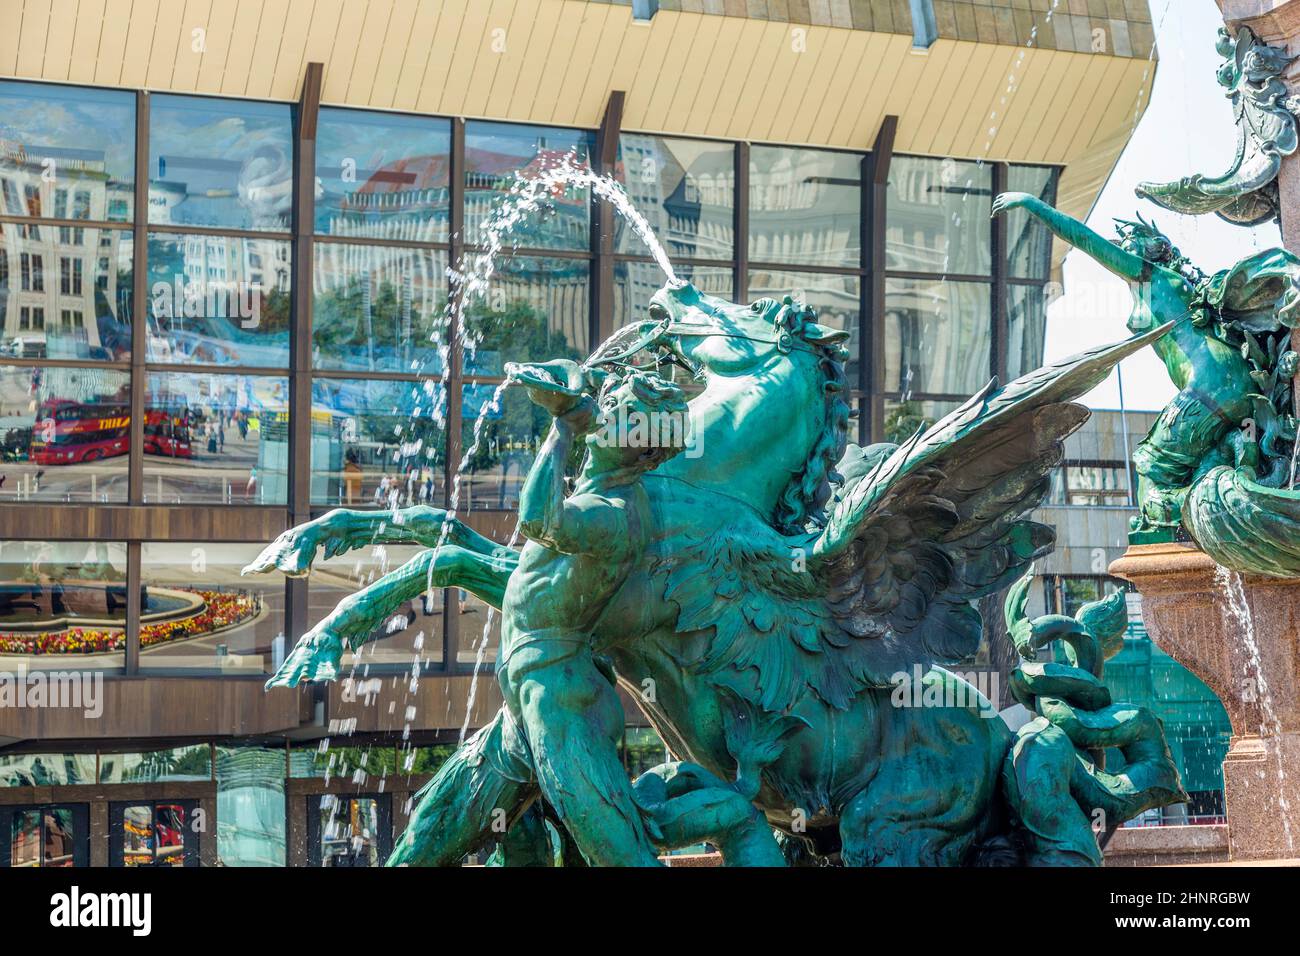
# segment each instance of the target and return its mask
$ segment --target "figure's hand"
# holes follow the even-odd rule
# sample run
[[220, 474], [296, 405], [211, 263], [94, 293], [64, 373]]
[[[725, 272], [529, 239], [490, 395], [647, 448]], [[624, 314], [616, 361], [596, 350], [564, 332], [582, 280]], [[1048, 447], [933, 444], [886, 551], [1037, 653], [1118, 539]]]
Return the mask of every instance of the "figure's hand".
[[994, 199], [991, 210], [991, 216], [996, 216], [1005, 211], [1026, 206], [1035, 199], [1032, 195], [1022, 192], [1003, 192]]
[[574, 410], [587, 395], [588, 383], [583, 367], [573, 360], [561, 359], [543, 363], [506, 363], [505, 370], [507, 379], [510, 383], [525, 386], [531, 400], [558, 418]]
[[342, 638], [329, 628], [329, 617], [301, 638], [276, 673], [265, 685], [268, 689], [275, 686], [294, 687], [304, 680], [313, 681], [329, 681], [337, 678], [340, 663], [344, 650]]
[[307, 575], [311, 568], [317, 550], [327, 532], [318, 519], [287, 530], [281, 534], [259, 554], [257, 558], [240, 571], [244, 575], [267, 572], [277, 568], [288, 577], [301, 577]]

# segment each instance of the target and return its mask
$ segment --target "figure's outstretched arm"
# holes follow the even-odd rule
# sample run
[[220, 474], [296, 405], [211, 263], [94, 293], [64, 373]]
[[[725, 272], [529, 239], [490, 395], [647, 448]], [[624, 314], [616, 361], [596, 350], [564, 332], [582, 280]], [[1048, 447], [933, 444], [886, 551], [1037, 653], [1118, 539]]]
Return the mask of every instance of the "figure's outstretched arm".
[[353, 651], [378, 636], [378, 630], [404, 603], [420, 596], [431, 588], [462, 587], [498, 609], [501, 605], [507, 581], [517, 563], [513, 555], [502, 557], [486, 556], [455, 545], [424, 551], [408, 562], [359, 591], [347, 596], [323, 620], [301, 637], [267, 686], [294, 686], [302, 680], [334, 680], [337, 676], [345, 642]]
[[997, 196], [992, 207], [993, 216], [1012, 208], [1021, 208], [1045, 224], [1055, 235], [1092, 258], [1109, 271], [1129, 281], [1142, 281], [1150, 276], [1151, 265], [1140, 257], [1126, 251], [1089, 228], [1081, 222], [1063, 213], [1028, 193], [1008, 192]]
[[336, 509], [284, 532], [244, 569], [244, 574], [261, 573], [276, 569], [289, 576], [303, 576], [310, 570], [318, 550], [323, 547], [325, 559], [368, 545], [413, 543], [428, 547], [447, 545], [456, 546], [488, 556], [502, 557], [513, 550], [477, 533], [443, 509], [422, 505], [396, 510], [368, 510]]

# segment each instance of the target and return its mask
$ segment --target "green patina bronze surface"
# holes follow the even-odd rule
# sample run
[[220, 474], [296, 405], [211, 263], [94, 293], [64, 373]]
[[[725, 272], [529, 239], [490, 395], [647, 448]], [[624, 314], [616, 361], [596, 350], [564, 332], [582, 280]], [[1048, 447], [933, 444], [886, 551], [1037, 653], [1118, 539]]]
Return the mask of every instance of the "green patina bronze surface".
[[1293, 330], [1300, 321], [1300, 258], [1280, 248], [1260, 251], [1211, 276], [1193, 266], [1154, 225], [1143, 220], [1118, 223], [1118, 241], [1112, 242], [1030, 195], [1010, 192], [995, 200], [995, 211], [1021, 207], [1042, 221], [1057, 235], [1130, 284], [1135, 304], [1127, 325], [1134, 333], [1146, 333], [1163, 323], [1171, 323], [1171, 330], [1152, 344], [1178, 391], [1134, 453], [1139, 514], [1132, 524], [1130, 543], [1173, 541], [1181, 529], [1220, 565], [1237, 571], [1287, 577], [1300, 576], [1300, 492], [1294, 491], [1297, 427], [1294, 378], [1300, 361], [1293, 347]]
[[[555, 419], [521, 494], [519, 550], [487, 541], [441, 510], [424, 507], [388, 512], [335, 511], [283, 534], [247, 570], [306, 574], [319, 549], [329, 556], [374, 543], [418, 542], [429, 550], [348, 599], [300, 640], [271, 685], [335, 678], [344, 652], [376, 636], [395, 609], [430, 587], [464, 587], [503, 612], [497, 677], [506, 702], [493, 720], [461, 746], [422, 792], [390, 864], [450, 865], [492, 840], [500, 862], [653, 865], [663, 850], [708, 842], [733, 866], [830, 860], [849, 865], [1096, 864], [1095, 827], [1112, 827], [1146, 808], [1182, 799], [1159, 723], [1143, 710], [1113, 705], [1098, 680], [1118, 619], [1113, 605], [1069, 619], [1027, 622], [1013, 600], [1008, 618], [1027, 659], [1047, 637], [1071, 643], [1065, 663], [1022, 665], [1014, 691], [1035, 717], [1014, 733], [975, 688], [942, 666], [970, 658], [983, 634], [974, 600], [1013, 585], [1053, 543], [1052, 529], [1024, 518], [1042, 499], [1066, 437], [1088, 417], [1072, 400], [1101, 382], [1116, 362], [1164, 335], [1165, 326], [1035, 371], [1001, 389], [994, 381], [948, 417], [902, 444], [849, 445], [844, 333], [818, 324], [812, 311], [789, 299], [735, 305], [681, 284], [654, 295], [648, 320], [620, 330], [582, 365], [566, 361], [511, 367], [509, 376]], [[615, 742], [624, 722], [615, 683], [626, 686], [666, 744], [674, 760], [629, 782]], [[1126, 768], [1108, 776], [1097, 754], [1111, 745], [1125, 753]], [[564, 467], [580, 449], [585, 457], [570, 490]], [[658, 416], [657, 442], [637, 429]], [[689, 409], [689, 432], [670, 427]]]
[[1277, 180], [1283, 158], [1293, 154], [1297, 147], [1296, 119], [1281, 75], [1294, 58], [1260, 41], [1248, 27], [1241, 27], [1234, 38], [1222, 27], [1215, 47], [1225, 60], [1218, 72], [1218, 82], [1227, 89], [1232, 102], [1237, 136], [1237, 147], [1232, 167], [1217, 178], [1196, 174], [1170, 183], [1141, 183], [1138, 194], [1176, 212], [1195, 215], [1213, 212], [1231, 223], [1250, 226], [1278, 217], [1279, 207]]

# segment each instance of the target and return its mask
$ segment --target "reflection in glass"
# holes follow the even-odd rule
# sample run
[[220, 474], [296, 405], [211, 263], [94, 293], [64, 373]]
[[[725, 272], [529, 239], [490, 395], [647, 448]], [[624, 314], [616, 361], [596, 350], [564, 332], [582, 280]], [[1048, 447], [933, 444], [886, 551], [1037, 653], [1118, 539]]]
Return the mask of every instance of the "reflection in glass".
[[250, 746], [217, 746], [217, 848], [219, 864], [225, 866], [286, 866], [285, 753], [283, 746]]
[[397, 750], [391, 746], [333, 746], [327, 739], [317, 745], [293, 747], [290, 754], [290, 776], [296, 778], [335, 779], [340, 778], [351, 779], [360, 772], [358, 783], [372, 778], [381, 779], [395, 775], [397, 771]]
[[321, 797], [319, 802], [320, 862], [321, 867], [377, 867], [383, 864], [380, 827], [381, 819], [379, 800], [373, 797], [343, 797], [327, 794]]
[[286, 500], [289, 447], [288, 420], [288, 379], [280, 377], [180, 372], [156, 372], [147, 374], [144, 476], [144, 498], [151, 503], [283, 504]]
[[[671, 258], [731, 259], [734, 251], [735, 149], [731, 144], [697, 140], [669, 138], [637, 133], [623, 133], [620, 138], [617, 176], [638, 210], [644, 215]], [[621, 216], [615, 216], [615, 250], [639, 256], [649, 254], [643, 243]]]
[[[353, 666], [394, 665], [409, 669], [443, 661], [444, 591], [436, 589], [430, 594], [426, 593], [393, 610], [385, 624], [376, 630], [376, 639], [344, 654], [341, 667], [345, 676]], [[341, 600], [397, 569], [420, 553], [422, 549], [414, 546], [366, 546], [337, 557], [315, 563], [310, 576], [308, 621], [313, 626], [330, 613]]]
[[399, 507], [416, 504], [441, 505], [444, 499], [445, 441], [445, 396], [442, 386], [429, 379], [422, 382], [315, 378], [312, 387], [312, 503], [350, 507]]
[[317, 368], [365, 371], [441, 373], [442, 364], [438, 349], [445, 345], [443, 312], [447, 297], [447, 254], [441, 251], [319, 242], [314, 247], [313, 321], [313, 362]]
[[[123, 666], [128, 595], [126, 585], [126, 547], [121, 543], [81, 542], [0, 541], [0, 655], [19, 655], [27, 667], [94, 669], [116, 669]], [[156, 609], [146, 600], [144, 609], [147, 614]], [[85, 699], [86, 710], [93, 707], [93, 701]]]
[[626, 727], [622, 743], [622, 758], [629, 777], [634, 780], [643, 773], [671, 759], [662, 741], [652, 728]]
[[154, 863], [155, 834], [153, 823], [153, 807], [148, 805], [126, 807], [122, 809], [123, 849], [122, 865], [127, 867], [150, 866]]
[[861, 172], [863, 156], [856, 154], [797, 148], [753, 146], [750, 153], [749, 218], [749, 254], [752, 261], [859, 268], [861, 261]]
[[[1009, 275], [1016, 278], [1031, 278], [1045, 280], [1050, 276], [1053, 236], [1044, 224], [1021, 208], [1015, 208], [1003, 214], [1006, 228]], [[1054, 207], [1056, 200], [1058, 172], [1053, 168], [1013, 165], [1008, 168], [1008, 191], [1028, 192]]]
[[[470, 121], [466, 126], [465, 228], [468, 242], [483, 243], [482, 226], [494, 207], [514, 185], [517, 173], [526, 179], [564, 163], [565, 155], [573, 153], [581, 165], [588, 165], [594, 148], [594, 133], [590, 131], [503, 123]], [[553, 249], [587, 249], [590, 245], [589, 189], [568, 187], [552, 199], [548, 213], [541, 217], [531, 216], [514, 228], [511, 237], [517, 246]]]
[[129, 361], [131, 345], [132, 237], [127, 230], [0, 224], [0, 354], [21, 358], [87, 359]]
[[883, 441], [900, 444], [910, 438], [919, 430], [928, 428], [958, 407], [959, 403], [953, 402], [888, 399], [884, 402], [884, 432]]
[[[551, 426], [551, 418], [546, 411], [532, 402], [520, 387], [507, 387], [493, 403], [496, 386], [487, 384], [466, 384], [462, 405], [463, 446], [469, 458], [460, 486], [460, 508], [510, 510], [517, 508], [519, 492], [539, 446]], [[476, 428], [478, 439], [475, 447]]]
[[[661, 268], [653, 262], [627, 261], [616, 261], [614, 267], [614, 328], [620, 328], [625, 324], [646, 320], [650, 297], [664, 285], [666, 280]], [[734, 271], [727, 267], [695, 266], [688, 263], [673, 263], [679, 278], [689, 281], [702, 292], [731, 300]]]
[[132, 220], [135, 134], [135, 97], [132, 92], [0, 80], [0, 187], [3, 191], [0, 211], [7, 215], [128, 222]]
[[150, 146], [149, 223], [154, 224], [178, 224], [239, 229], [288, 231], [292, 204], [293, 153], [290, 104], [267, 103], [248, 100], [154, 94], [150, 106]]
[[469, 297], [465, 310], [465, 325], [469, 339], [477, 344], [464, 358], [464, 370], [467, 375], [503, 376], [505, 362], [529, 362], [563, 358], [582, 359], [588, 352], [590, 269], [588, 260], [512, 256], [499, 261], [491, 286], [484, 295]]
[[832, 328], [849, 331], [851, 338], [842, 344], [849, 352], [846, 372], [849, 383], [856, 383], [858, 374], [858, 356], [860, 329], [860, 280], [859, 276], [816, 273], [751, 269], [749, 276], [748, 300], [752, 302], [762, 298], [774, 298], [779, 300], [788, 295], [816, 310], [818, 323]]
[[501, 613], [471, 593], [462, 589], [452, 589], [450, 593], [456, 604], [459, 621], [459, 646], [457, 656], [458, 664], [494, 663], [500, 646], [501, 624]]
[[15, 811], [11, 817], [10, 848], [10, 866], [17, 868], [53, 867], [66, 868], [74, 866], [76, 834], [72, 809], [67, 807], [42, 807]]
[[889, 279], [886, 284], [885, 341], [886, 356], [885, 389], [908, 396], [918, 393], [945, 394], [971, 394], [990, 379], [990, 288], [982, 283], [901, 279]]
[[287, 367], [289, 348], [291, 265], [290, 242], [280, 240], [239, 238], [219, 236], [154, 234], [148, 239], [149, 285], [148, 358], [149, 362], [251, 366], [269, 368]]
[[1007, 298], [1007, 357], [1008, 379], [1013, 379], [1042, 366], [1045, 335], [1047, 301], [1045, 288], [1040, 286], [1009, 284]]
[[[129, 753], [102, 753], [99, 757], [99, 782], [115, 784], [124, 783], [203, 781], [212, 780], [211, 752], [208, 744], [204, 743], [154, 751]], [[146, 544], [145, 549], [164, 546]]]
[[990, 239], [991, 165], [967, 161], [895, 156], [890, 165], [886, 223], [886, 266], [893, 270], [949, 274], [988, 275], [991, 267]]
[[129, 373], [115, 370], [87, 368], [0, 366], [0, 501], [121, 502], [127, 498], [127, 455], [129, 440]]
[[145, 542], [142, 547], [142, 575], [147, 594], [155, 601], [167, 601], [176, 606], [168, 615], [142, 621], [140, 663], [141, 669], [165, 669], [237, 674], [270, 674], [282, 663], [287, 649], [284, 633], [284, 583], [269, 576], [241, 576], [241, 569], [253, 560], [261, 550], [258, 545], [180, 542]]
[[0, 787], [35, 787], [91, 784], [95, 782], [95, 754], [22, 754], [2, 753], [0, 757]]
[[449, 222], [450, 128], [448, 120], [391, 113], [376, 113], [351, 109], [325, 108], [320, 111], [316, 144], [318, 193], [316, 201], [316, 232], [320, 234], [428, 242], [448, 240]]

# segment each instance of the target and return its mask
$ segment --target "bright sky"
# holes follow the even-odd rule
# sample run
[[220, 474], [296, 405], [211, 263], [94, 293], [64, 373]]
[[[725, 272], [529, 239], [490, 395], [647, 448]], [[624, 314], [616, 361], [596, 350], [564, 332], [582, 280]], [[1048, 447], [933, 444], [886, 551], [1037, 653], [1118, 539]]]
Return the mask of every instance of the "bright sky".
[[[1213, 45], [1222, 19], [1214, 0], [1151, 0], [1159, 60], [1151, 102], [1087, 222], [1090, 228], [1110, 238], [1115, 217], [1133, 219], [1135, 211], [1155, 221], [1193, 263], [1208, 272], [1219, 270], [1258, 250], [1280, 245], [1280, 234], [1275, 224], [1249, 229], [1228, 224], [1215, 216], [1180, 216], [1137, 198], [1133, 190], [1140, 181], [1170, 181], [1195, 172], [1217, 176], [1230, 167], [1236, 143], [1230, 104], [1214, 77], [1221, 60]], [[1064, 295], [1048, 309], [1046, 359], [1060, 358], [1094, 345], [1121, 340], [1129, 335], [1125, 326], [1131, 301], [1125, 284], [1081, 253], [1072, 252], [1064, 262]], [[1176, 393], [1155, 354], [1146, 348], [1120, 365], [1126, 407], [1132, 410], [1159, 409]], [[1118, 376], [1114, 375], [1083, 399], [1093, 408], [1119, 408]]]

